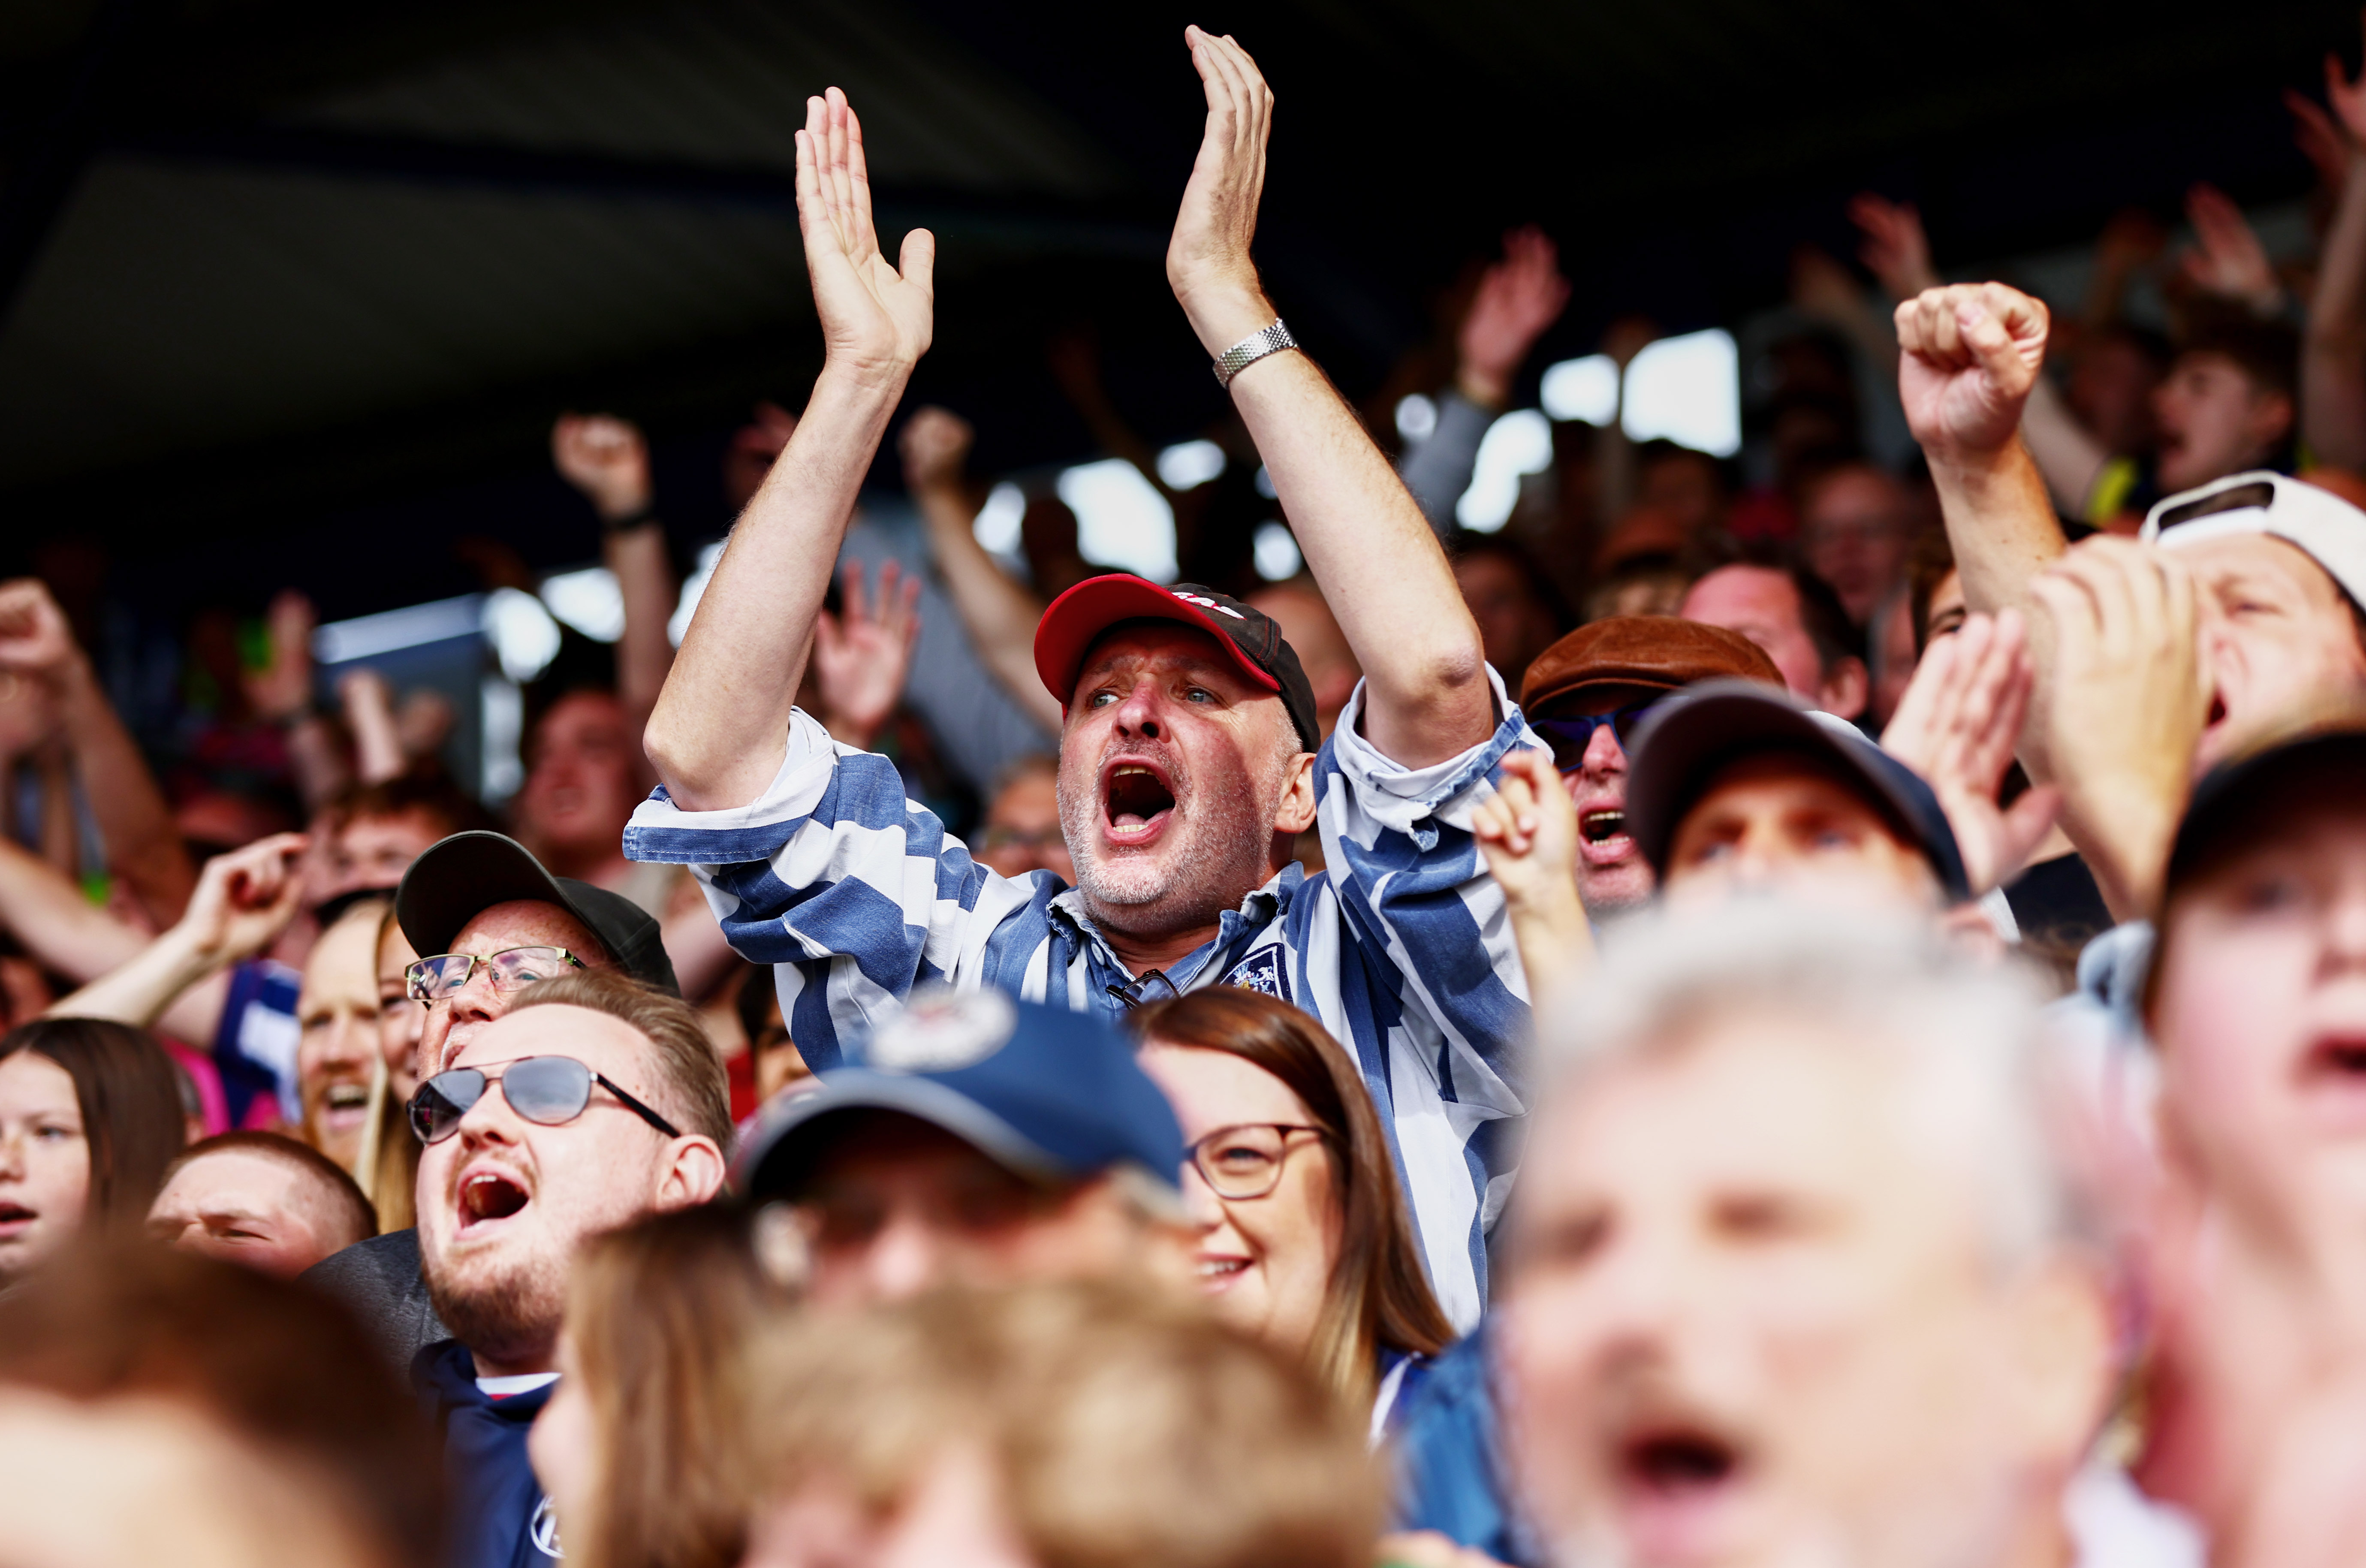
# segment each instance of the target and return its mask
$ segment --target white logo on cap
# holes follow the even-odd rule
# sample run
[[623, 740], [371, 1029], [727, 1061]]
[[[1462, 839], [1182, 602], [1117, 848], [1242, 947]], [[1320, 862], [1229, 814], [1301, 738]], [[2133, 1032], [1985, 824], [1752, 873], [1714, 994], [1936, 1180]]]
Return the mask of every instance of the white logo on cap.
[[1170, 590], [1177, 598], [1238, 619], [1246, 619], [1240, 612], [1225, 607], [1208, 597]]
[[993, 989], [962, 992], [941, 986], [915, 991], [904, 1010], [876, 1029], [864, 1054], [864, 1065], [879, 1070], [900, 1073], [945, 1072], [971, 1066], [992, 1055], [1008, 1041], [1016, 1027], [1016, 1010], [1008, 997]]

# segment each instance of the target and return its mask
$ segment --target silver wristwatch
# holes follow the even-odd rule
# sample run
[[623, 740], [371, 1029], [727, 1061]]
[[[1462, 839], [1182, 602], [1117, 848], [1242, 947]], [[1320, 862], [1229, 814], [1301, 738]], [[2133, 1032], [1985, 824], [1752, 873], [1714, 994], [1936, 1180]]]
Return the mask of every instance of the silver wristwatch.
[[1284, 323], [1278, 317], [1271, 324], [1251, 334], [1224, 352], [1212, 365], [1213, 372], [1221, 386], [1228, 387], [1232, 379], [1245, 367], [1274, 353], [1299, 346]]

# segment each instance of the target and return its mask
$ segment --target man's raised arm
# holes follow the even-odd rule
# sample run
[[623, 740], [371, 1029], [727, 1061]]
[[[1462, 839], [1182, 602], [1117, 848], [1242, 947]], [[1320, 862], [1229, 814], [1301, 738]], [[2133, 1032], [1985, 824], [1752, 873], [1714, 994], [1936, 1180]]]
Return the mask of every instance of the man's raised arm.
[[905, 236], [898, 268], [885, 261], [875, 234], [859, 121], [839, 88], [807, 101], [807, 125], [796, 135], [798, 215], [826, 351], [825, 365], [795, 432], [735, 527], [669, 673], [646, 734], [646, 750], [670, 796], [684, 809], [713, 811], [757, 799], [780, 769], [804, 656], [863, 478], [915, 365], [930, 344], [934, 236], [921, 229]]
[[[1279, 352], [1247, 366], [1229, 383], [1234, 403], [1254, 439], [1307, 562], [1366, 674], [1363, 736], [1385, 756], [1410, 769], [1439, 762], [1485, 739], [1496, 722], [1479, 634], [1429, 525], [1389, 462], [1318, 367], [1301, 352]], [[1185, 34], [1210, 105], [1205, 132], [1166, 257], [1169, 280], [1203, 346], [1214, 359], [1278, 320], [1250, 259], [1274, 98], [1254, 62], [1237, 43], [1192, 27]]]

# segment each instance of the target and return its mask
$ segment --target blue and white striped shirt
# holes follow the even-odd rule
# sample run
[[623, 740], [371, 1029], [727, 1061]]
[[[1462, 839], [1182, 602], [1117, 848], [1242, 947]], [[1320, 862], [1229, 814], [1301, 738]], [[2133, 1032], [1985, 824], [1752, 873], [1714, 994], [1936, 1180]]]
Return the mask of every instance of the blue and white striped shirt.
[[[1434, 767], [1404, 769], [1357, 734], [1360, 687], [1316, 758], [1318, 823], [1328, 870], [1310, 876], [1294, 863], [1222, 916], [1217, 936], [1167, 971], [1177, 988], [1228, 982], [1274, 994], [1313, 1014], [1357, 1056], [1393, 1145], [1436, 1293], [1458, 1329], [1472, 1325], [1485, 1301], [1484, 1236], [1506, 1196], [1527, 1095], [1527, 995], [1503, 897], [1468, 830], [1470, 807], [1492, 793], [1497, 762], [1513, 745], [1536, 742], [1491, 670], [1502, 722], [1484, 742]], [[1081, 895], [1045, 871], [1009, 880], [977, 863], [933, 815], [909, 800], [886, 760], [835, 744], [817, 720], [795, 714], [783, 763], [761, 798], [734, 810], [683, 811], [660, 789], [637, 809], [623, 843], [631, 859], [691, 865], [737, 953], [773, 966], [789, 1031], [810, 1065], [826, 1068], [923, 981], [1003, 987], [1026, 999], [1122, 1011], [1107, 988], [1134, 981], [1087, 916]]]

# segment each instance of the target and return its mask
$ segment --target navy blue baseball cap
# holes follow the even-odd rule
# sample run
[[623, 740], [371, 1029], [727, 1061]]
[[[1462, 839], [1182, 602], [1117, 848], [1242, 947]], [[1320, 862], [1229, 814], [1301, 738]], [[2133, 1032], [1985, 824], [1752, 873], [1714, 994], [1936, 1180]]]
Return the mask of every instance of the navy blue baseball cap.
[[819, 1089], [771, 1109], [741, 1146], [732, 1185], [744, 1196], [757, 1201], [788, 1195], [824, 1145], [832, 1121], [848, 1111], [884, 1111], [910, 1116], [961, 1138], [1014, 1174], [1048, 1184], [1081, 1181], [1121, 1168], [1133, 1168], [1179, 1205], [1184, 1139], [1170, 1103], [1137, 1062], [1134, 1043], [1102, 1016], [1017, 1000], [997, 989], [958, 991], [939, 986], [916, 991], [904, 1009], [849, 1051], [846, 1064], [819, 1071]]
[[1628, 753], [1626, 827], [1657, 877], [1664, 878], [1676, 829], [1723, 769], [1749, 756], [1787, 750], [1816, 758], [1851, 782], [1904, 839], [1922, 851], [1950, 904], [1972, 897], [1959, 845], [1929, 783], [1844, 720], [1807, 707], [1787, 693], [1752, 681], [1722, 680], [1700, 683], [1661, 704], [1647, 716]]

